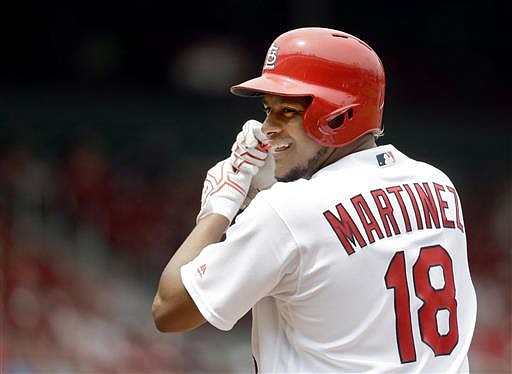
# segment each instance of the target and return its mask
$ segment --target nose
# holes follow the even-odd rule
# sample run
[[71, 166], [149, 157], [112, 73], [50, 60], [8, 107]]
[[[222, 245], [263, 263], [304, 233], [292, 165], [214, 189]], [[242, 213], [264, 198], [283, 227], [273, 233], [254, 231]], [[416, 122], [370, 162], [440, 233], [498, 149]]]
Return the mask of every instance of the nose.
[[276, 123], [277, 122], [272, 120], [271, 115], [267, 115], [267, 116], [262, 126], [262, 131], [266, 136], [266, 137], [270, 139], [282, 131], [282, 128]]

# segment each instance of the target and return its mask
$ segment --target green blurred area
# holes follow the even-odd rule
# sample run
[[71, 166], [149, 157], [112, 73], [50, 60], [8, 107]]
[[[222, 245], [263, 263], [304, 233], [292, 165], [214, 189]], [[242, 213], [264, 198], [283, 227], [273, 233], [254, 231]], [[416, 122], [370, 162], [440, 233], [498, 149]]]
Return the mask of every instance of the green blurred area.
[[[264, 116], [258, 99], [243, 99], [235, 97], [226, 92], [226, 97], [160, 94], [134, 95], [61, 95], [46, 93], [23, 94], [0, 97], [0, 137], [3, 148], [12, 141], [27, 144], [40, 155], [57, 161], [70, 145], [84, 143], [97, 147], [114, 158], [133, 162], [135, 167], [145, 168], [149, 172], [185, 172], [195, 163], [212, 162], [228, 154], [235, 135], [245, 120], [252, 118], [262, 120]], [[463, 112], [440, 113], [425, 104], [425, 108], [402, 111], [393, 107], [384, 111], [385, 136], [379, 143], [391, 143], [412, 157], [434, 164], [446, 172], [458, 184], [468, 187], [478, 186], [487, 183], [496, 183], [510, 176], [510, 166], [511, 157], [508, 146], [512, 133], [510, 124], [504, 116], [491, 113], [474, 113]]]

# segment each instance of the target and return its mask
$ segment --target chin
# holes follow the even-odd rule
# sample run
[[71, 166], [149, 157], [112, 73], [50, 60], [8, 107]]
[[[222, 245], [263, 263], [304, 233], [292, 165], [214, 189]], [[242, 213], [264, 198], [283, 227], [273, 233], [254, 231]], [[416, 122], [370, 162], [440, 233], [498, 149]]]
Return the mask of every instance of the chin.
[[297, 165], [284, 172], [275, 175], [276, 180], [280, 182], [289, 182], [304, 178], [305, 179], [310, 179], [313, 174], [320, 168], [322, 164], [325, 160], [325, 156], [329, 148], [325, 147], [320, 149], [317, 153], [303, 164]]
[[280, 182], [290, 182], [303, 178], [309, 179], [311, 176], [306, 167], [303, 167], [297, 166], [279, 175], [275, 175], [276, 180]]

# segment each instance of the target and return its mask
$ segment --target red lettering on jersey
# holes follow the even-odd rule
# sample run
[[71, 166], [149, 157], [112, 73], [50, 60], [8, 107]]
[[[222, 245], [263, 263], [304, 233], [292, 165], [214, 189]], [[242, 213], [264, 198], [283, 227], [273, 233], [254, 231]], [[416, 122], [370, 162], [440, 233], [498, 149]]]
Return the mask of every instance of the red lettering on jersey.
[[409, 216], [407, 210], [400, 193], [403, 189], [399, 186], [392, 186], [392, 187], [385, 188], [388, 193], [393, 193], [395, 196], [400, 207], [403, 217], [406, 230], [406, 232], [410, 232], [412, 230], [411, 227]]
[[393, 226], [393, 230], [396, 236], [401, 233], [396, 222], [395, 218], [393, 214], [393, 208], [385, 192], [381, 189], [371, 191], [372, 196], [379, 211], [380, 216], [386, 232], [386, 236], [389, 237], [391, 236], [391, 231], [389, 223]]
[[435, 189], [437, 198], [439, 205], [441, 215], [444, 229], [445, 228], [454, 228], [455, 226], [454, 222], [450, 220], [448, 220], [446, 216], [445, 211], [448, 207], [448, 203], [444, 200], [442, 199], [441, 195], [441, 191], [445, 191], [443, 186], [434, 182], [433, 184]]
[[360, 249], [367, 245], [365, 241], [351, 217], [340, 202], [336, 207], [339, 218], [329, 210], [323, 212], [324, 217], [326, 218], [338, 238], [339, 239], [348, 255], [354, 254], [354, 246], [356, 239]]
[[456, 220], [457, 228], [462, 232], [464, 232], [464, 230], [463, 226], [461, 222], [461, 214], [459, 210], [459, 202], [457, 193], [455, 188], [450, 186], [447, 186], [447, 189], [453, 194], [455, 203]]
[[404, 184], [404, 187], [406, 191], [409, 196], [411, 203], [412, 203], [415, 214], [416, 221], [418, 230], [424, 229], [423, 228], [423, 223], [420, 214], [417, 202], [412, 190], [408, 184]]
[[428, 228], [432, 228], [432, 219], [436, 228], [440, 228], [439, 216], [435, 202], [430, 188], [426, 182], [423, 182], [423, 189], [419, 183], [414, 183], [417, 192], [420, 200], [422, 204], [426, 227]]
[[380, 240], [384, 237], [381, 230], [367, 203], [361, 193], [351, 198], [352, 203], [365, 229], [369, 242], [371, 243], [375, 242], [372, 231], [375, 231]]

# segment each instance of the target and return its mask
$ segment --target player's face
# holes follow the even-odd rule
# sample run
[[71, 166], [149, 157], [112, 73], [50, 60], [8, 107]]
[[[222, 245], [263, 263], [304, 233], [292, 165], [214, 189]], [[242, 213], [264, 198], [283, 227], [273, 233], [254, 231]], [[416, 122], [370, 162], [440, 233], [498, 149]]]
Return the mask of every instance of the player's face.
[[308, 97], [286, 97], [267, 94], [263, 99], [263, 107], [267, 116], [263, 124], [262, 130], [268, 138], [271, 145], [271, 151], [275, 160], [275, 176], [278, 181], [290, 181], [302, 178], [310, 178], [320, 167], [328, 157], [328, 148], [321, 145], [307, 135], [303, 125], [303, 114], [312, 100]]

